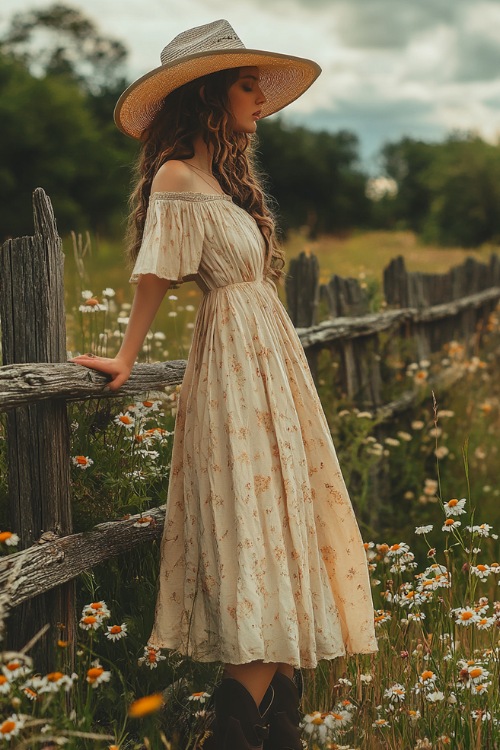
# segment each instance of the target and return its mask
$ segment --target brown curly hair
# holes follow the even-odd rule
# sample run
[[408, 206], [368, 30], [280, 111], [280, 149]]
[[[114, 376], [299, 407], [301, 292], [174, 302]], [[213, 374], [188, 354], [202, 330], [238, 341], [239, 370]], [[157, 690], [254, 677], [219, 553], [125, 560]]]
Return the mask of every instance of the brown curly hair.
[[[249, 213], [259, 226], [266, 243], [266, 266], [271, 277], [276, 280], [280, 278], [284, 264], [284, 254], [277, 241], [274, 216], [262, 186], [262, 177], [256, 169], [254, 155], [254, 137], [250, 134], [234, 132], [231, 127], [232, 116], [229, 108], [228, 89], [239, 77], [239, 68], [231, 68], [198, 78], [173, 91], [164, 101], [162, 106], [141, 138], [143, 144], [135, 167], [136, 184], [129, 200], [130, 210], [127, 233], [127, 256], [131, 266], [135, 261], [140, 249], [153, 178], [163, 163], [171, 159], [184, 160], [194, 157], [193, 140], [201, 132], [208, 147], [213, 149], [213, 174], [224, 192], [232, 197], [234, 202]], [[200, 87], [204, 87], [203, 98], [200, 94]]]

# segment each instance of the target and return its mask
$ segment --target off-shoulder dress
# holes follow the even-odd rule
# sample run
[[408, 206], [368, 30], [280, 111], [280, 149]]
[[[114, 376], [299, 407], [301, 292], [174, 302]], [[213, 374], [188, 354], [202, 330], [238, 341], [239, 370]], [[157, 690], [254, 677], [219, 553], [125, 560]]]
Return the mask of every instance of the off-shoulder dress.
[[188, 362], [179, 397], [163, 537], [155, 620], [148, 645], [177, 651], [199, 661], [216, 661], [238, 664], [259, 660], [284, 663], [311, 669], [320, 660], [346, 654], [377, 652], [370, 584], [365, 550], [331, 437], [300, 341], [271, 281], [265, 274], [265, 241], [253, 217], [225, 195], [164, 192], [151, 194], [142, 243], [130, 280], [136, 284], [141, 274], [152, 273], [177, 283], [194, 277], [204, 292], [197, 315]]

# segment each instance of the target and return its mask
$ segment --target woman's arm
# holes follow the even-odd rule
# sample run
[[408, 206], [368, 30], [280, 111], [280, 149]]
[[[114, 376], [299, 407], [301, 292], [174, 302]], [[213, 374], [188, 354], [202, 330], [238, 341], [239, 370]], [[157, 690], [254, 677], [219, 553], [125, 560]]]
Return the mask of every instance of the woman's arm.
[[169, 280], [160, 278], [153, 274], [145, 274], [140, 277], [137, 285], [127, 326], [121, 347], [115, 358], [89, 356], [85, 354], [74, 358], [69, 361], [106, 373], [112, 377], [107, 386], [110, 390], [117, 390], [128, 378], [149, 329], [154, 319], [161, 302], [171, 283]]

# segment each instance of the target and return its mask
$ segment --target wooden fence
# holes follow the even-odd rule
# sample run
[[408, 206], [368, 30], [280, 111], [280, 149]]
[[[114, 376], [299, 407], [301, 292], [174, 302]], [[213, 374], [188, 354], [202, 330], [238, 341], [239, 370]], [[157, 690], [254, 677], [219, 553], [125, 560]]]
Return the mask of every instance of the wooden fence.
[[[35, 235], [7, 241], [0, 251], [0, 312], [4, 366], [0, 368], [0, 411], [6, 412], [8, 457], [9, 515], [12, 529], [20, 535], [20, 551], [0, 559], [0, 621], [9, 612], [8, 644], [14, 648], [22, 646], [47, 623], [51, 625], [36, 645], [36, 668], [43, 672], [53, 666], [53, 653], [61, 626], [74, 649], [76, 624], [74, 579], [80, 573], [139, 544], [160, 538], [164, 516], [164, 505], [146, 512], [155, 522], [144, 528], [133, 527], [137, 517], [100, 524], [88, 532], [73, 535], [71, 518], [70, 453], [67, 401], [115, 397], [161, 390], [182, 381], [185, 362], [134, 365], [131, 377], [119, 392], [102, 391], [108, 380], [101, 373], [66, 362], [63, 268], [64, 258], [50, 201], [40, 188], [33, 195]], [[403, 274], [400, 260], [395, 261], [398, 277], [398, 302], [410, 300], [412, 306], [374, 314], [365, 314], [362, 290], [350, 280], [333, 279], [328, 286], [319, 288], [317, 261], [302, 254], [292, 267], [286, 291], [292, 318], [303, 327], [298, 332], [313, 365], [318, 349], [339, 347], [344, 363], [345, 386], [349, 394], [360, 396], [368, 377], [376, 382], [374, 360], [368, 361], [367, 341], [375, 342], [381, 331], [401, 329], [411, 336], [420, 325], [419, 343], [422, 352], [435, 346], [437, 321], [453, 321], [446, 334], [465, 323], [472, 332], [500, 296], [498, 261], [492, 261], [487, 278], [496, 285], [489, 289], [473, 289], [463, 298], [430, 306], [418, 305], [412, 291], [418, 286], [413, 275]], [[327, 300], [333, 318], [316, 326], [315, 317], [319, 300]], [[386, 415], [405, 406], [404, 398], [387, 410]], [[373, 387], [371, 403], [376, 403], [377, 389]]]
[[[328, 284], [320, 285], [317, 259], [304, 253], [291, 262], [286, 287], [288, 308], [304, 347], [313, 373], [317, 376], [317, 361], [319, 352], [326, 349], [340, 360], [339, 375], [334, 386], [350, 400], [365, 408], [377, 408], [386, 415], [408, 406], [415, 394], [405, 393], [392, 405], [383, 403], [382, 383], [387, 384], [387, 374], [382, 375], [382, 366], [389, 352], [398, 355], [403, 339], [411, 343], [416, 362], [426, 359], [450, 341], [458, 340], [464, 344], [467, 353], [478, 350], [490, 313], [495, 309], [500, 297], [500, 256], [492, 254], [487, 264], [469, 258], [443, 275], [407, 271], [402, 256], [393, 260], [383, 272], [383, 292], [386, 304], [394, 308], [371, 313], [369, 296], [357, 279], [333, 276]], [[326, 309], [328, 319], [316, 324], [319, 305]]]

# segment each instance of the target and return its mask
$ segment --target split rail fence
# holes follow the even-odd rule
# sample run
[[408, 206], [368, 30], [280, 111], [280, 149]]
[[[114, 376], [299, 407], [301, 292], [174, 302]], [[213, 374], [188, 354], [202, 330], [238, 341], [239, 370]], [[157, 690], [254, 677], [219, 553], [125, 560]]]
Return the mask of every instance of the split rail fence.
[[[0, 251], [0, 307], [3, 365], [0, 369], [0, 411], [6, 412], [10, 527], [20, 536], [20, 551], [0, 559], [0, 623], [9, 614], [8, 646], [19, 649], [48, 624], [35, 647], [37, 670], [50, 670], [60, 626], [65, 627], [65, 641], [76, 644], [75, 579], [82, 572], [137, 545], [160, 537], [164, 519], [164, 505], [146, 511], [156, 522], [143, 529], [133, 527], [138, 516], [97, 525], [89, 532], [72, 533], [70, 467], [70, 444], [67, 401], [114, 398], [160, 390], [181, 383], [186, 363], [182, 361], [135, 365], [129, 379], [119, 392], [102, 392], [108, 379], [98, 372], [67, 362], [63, 275], [64, 256], [50, 200], [40, 187], [33, 194], [35, 235], [6, 241]], [[341, 353], [343, 386], [350, 397], [366, 400], [388, 416], [411, 402], [411, 394], [394, 405], [379, 405], [377, 342], [380, 332], [392, 330], [415, 338], [420, 357], [434, 350], [443, 338], [453, 335], [468, 342], [500, 297], [500, 262], [492, 255], [489, 266], [468, 261], [448, 277], [406, 273], [401, 259], [392, 262], [384, 274], [386, 300], [400, 308], [379, 313], [367, 313], [367, 300], [357, 281], [333, 277], [329, 285], [319, 288], [317, 259], [302, 254], [292, 266], [286, 288], [289, 310], [314, 371], [317, 353], [323, 348], [337, 348]], [[318, 299], [327, 303], [331, 319], [315, 325]], [[452, 299], [442, 301], [445, 287]]]

